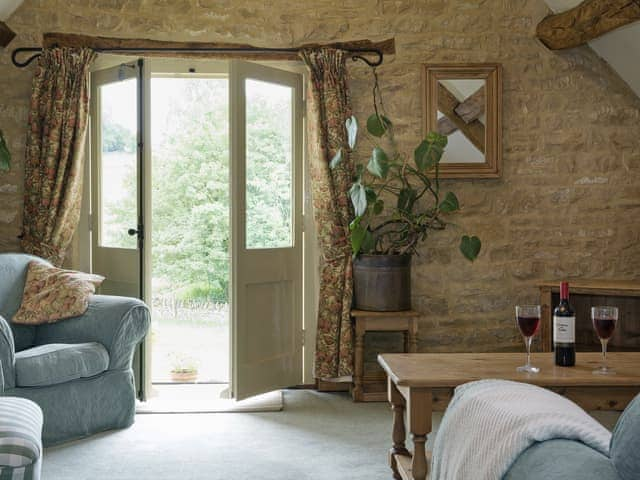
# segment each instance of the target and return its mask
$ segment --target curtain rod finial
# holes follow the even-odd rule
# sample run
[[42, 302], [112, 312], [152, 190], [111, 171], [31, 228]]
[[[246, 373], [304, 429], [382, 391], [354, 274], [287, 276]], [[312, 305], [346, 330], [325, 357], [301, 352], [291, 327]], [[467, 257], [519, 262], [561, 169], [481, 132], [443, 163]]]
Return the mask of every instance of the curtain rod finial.
[[[18, 48], [13, 51], [11, 57], [12, 62], [16, 67], [21, 68], [27, 67], [29, 65], [36, 59], [40, 56], [42, 52], [42, 48]], [[22, 53], [33, 53], [35, 54], [28, 58], [23, 62], [17, 61], [17, 56]]]
[[361, 53], [370, 53], [378, 55], [378, 59], [373, 61], [370, 60], [361, 55], [353, 55], [351, 59], [355, 62], [359, 60], [364, 62], [369, 66], [373, 68], [377, 67], [383, 63], [383, 52], [380, 50], [366, 50]]

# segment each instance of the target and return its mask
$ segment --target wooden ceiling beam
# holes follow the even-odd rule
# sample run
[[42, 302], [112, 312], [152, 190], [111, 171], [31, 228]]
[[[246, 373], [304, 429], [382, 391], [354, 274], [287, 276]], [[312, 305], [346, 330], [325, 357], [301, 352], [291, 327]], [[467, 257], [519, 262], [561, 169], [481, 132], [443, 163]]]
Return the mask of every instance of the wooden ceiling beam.
[[564, 12], [547, 16], [537, 25], [537, 36], [548, 49], [556, 50], [572, 48], [583, 44], [620, 27], [640, 20], [640, 0], [585, 0], [579, 5]]
[[[138, 39], [116, 38], [59, 33], [44, 33], [43, 38], [43, 48], [60, 47], [85, 47], [100, 50], [105, 50], [123, 48], [130, 49], [127, 53], [132, 54], [143, 53], [147, 56], [163, 56], [198, 57], [237, 58], [263, 60], [300, 60], [297, 52], [270, 51], [252, 45], [235, 43], [216, 43], [161, 41], [146, 39]], [[321, 44], [307, 44], [292, 48], [300, 49], [325, 46], [340, 49], [378, 49], [384, 54], [395, 54], [395, 40], [391, 38], [383, 41], [362, 40]], [[172, 55], [169, 51], [148, 52], [148, 49], [157, 49], [159, 48], [169, 50], [173, 48], [180, 49], [190, 48], [194, 49], [223, 48], [242, 49], [242, 52], [178, 52]]]
[[16, 35], [4, 22], [0, 21], [0, 47], [7, 47]]

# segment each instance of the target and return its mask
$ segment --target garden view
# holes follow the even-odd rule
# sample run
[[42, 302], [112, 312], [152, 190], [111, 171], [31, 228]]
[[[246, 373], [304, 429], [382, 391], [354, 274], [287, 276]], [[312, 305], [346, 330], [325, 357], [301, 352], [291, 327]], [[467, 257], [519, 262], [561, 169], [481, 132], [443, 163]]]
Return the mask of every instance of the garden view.
[[[152, 171], [152, 331], [152, 378], [154, 382], [228, 382], [229, 370], [230, 196], [229, 117], [228, 80], [221, 77], [153, 77], [151, 85]], [[290, 89], [252, 80], [247, 80], [247, 213], [247, 248], [265, 248], [288, 244], [291, 237], [291, 140]], [[105, 194], [103, 233], [111, 244], [131, 247], [132, 238], [119, 226], [130, 223], [131, 213], [136, 211], [135, 163], [130, 160], [135, 153], [136, 131], [103, 106], [102, 136], [103, 162], [111, 162], [114, 170], [122, 172], [112, 183], [113, 195]]]

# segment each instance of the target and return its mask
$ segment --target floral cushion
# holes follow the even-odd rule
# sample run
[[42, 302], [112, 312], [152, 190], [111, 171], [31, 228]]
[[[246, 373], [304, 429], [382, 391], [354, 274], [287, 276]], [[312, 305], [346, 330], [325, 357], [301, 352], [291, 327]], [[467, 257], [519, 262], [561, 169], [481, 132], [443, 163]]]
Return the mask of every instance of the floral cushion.
[[104, 279], [102, 276], [57, 268], [37, 261], [29, 262], [23, 295], [22, 304], [12, 319], [13, 323], [21, 324], [36, 325], [55, 322], [59, 320], [76, 316], [83, 314], [87, 309], [90, 296], [95, 292], [95, 288], [101, 284]]

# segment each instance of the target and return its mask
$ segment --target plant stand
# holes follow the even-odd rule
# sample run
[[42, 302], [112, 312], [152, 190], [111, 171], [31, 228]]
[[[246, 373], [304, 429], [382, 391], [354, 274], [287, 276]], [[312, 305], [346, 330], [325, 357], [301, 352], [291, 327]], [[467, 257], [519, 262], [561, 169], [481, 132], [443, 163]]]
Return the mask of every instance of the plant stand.
[[383, 371], [368, 373], [364, 373], [364, 342], [366, 332], [404, 332], [404, 352], [413, 353], [417, 352], [418, 329], [417, 319], [421, 313], [412, 310], [389, 312], [381, 312], [358, 310], [352, 310], [351, 315], [354, 326], [355, 338], [354, 361], [354, 372], [351, 392], [353, 400], [357, 402], [379, 402], [387, 400], [387, 390], [386, 377]]

